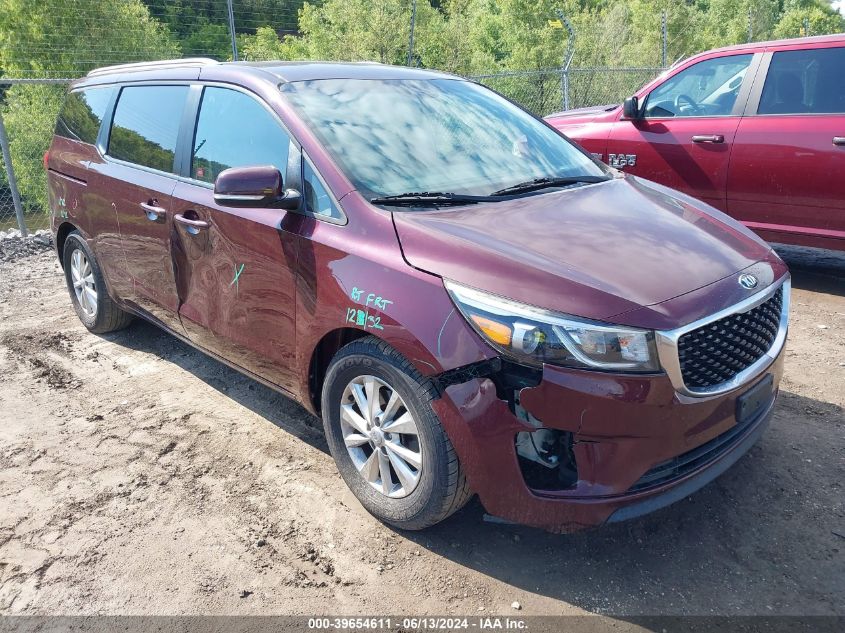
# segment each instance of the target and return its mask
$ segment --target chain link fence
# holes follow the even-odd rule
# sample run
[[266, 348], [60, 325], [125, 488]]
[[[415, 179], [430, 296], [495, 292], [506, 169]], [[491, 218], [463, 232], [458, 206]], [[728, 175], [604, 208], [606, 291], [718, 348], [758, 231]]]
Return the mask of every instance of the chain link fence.
[[538, 71], [522, 71], [477, 75], [470, 78], [496, 90], [539, 116], [544, 116], [567, 109], [619, 103], [664, 70], [658, 67], [648, 68], [588, 68], [550, 69]]
[[[280, 56], [274, 46], [286, 34], [295, 34], [304, 0], [95, 0], [41, 0], [20, 5], [25, 8], [1, 16], [0, 44], [3, 48], [0, 62], [0, 138], [8, 137], [0, 161], [0, 232], [15, 229], [32, 232], [49, 227], [46, 175], [42, 162], [68, 82], [97, 66], [157, 59], [202, 56], [225, 61], [236, 59], [276, 59]], [[469, 78], [491, 87], [541, 117], [568, 108], [617, 103], [660, 72], [660, 68], [554, 68], [543, 70], [503, 72], [476, 75]]]

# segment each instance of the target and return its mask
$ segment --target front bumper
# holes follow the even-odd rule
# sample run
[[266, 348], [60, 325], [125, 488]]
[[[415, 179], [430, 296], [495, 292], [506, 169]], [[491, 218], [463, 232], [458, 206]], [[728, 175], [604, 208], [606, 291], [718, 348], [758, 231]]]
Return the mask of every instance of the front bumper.
[[[533, 490], [525, 483], [514, 446], [515, 434], [536, 429], [513, 414], [506, 402], [498, 398], [492, 380], [482, 378], [449, 387], [433, 405], [453, 443], [472, 487], [489, 513], [506, 520], [558, 532], [569, 532], [639, 516], [683, 498], [718, 476], [740, 458], [760, 436], [772, 414], [783, 363], [782, 350], [767, 369], [746, 385], [731, 392], [707, 397], [691, 397], [677, 392], [667, 375], [625, 376], [546, 366], [540, 384], [520, 391], [520, 405], [547, 428], [571, 432], [578, 473], [577, 484], [563, 491]], [[677, 476], [651, 486], [636, 485], [654, 467], [709, 443], [717, 444], [720, 448]], [[768, 375], [773, 376], [772, 399], [736, 433], [736, 399]]]

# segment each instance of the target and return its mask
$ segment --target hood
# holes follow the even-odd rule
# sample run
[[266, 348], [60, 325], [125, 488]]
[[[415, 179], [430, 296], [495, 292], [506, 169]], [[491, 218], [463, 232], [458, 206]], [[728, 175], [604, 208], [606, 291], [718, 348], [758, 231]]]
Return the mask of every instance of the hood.
[[602, 183], [500, 202], [422, 212], [394, 212], [394, 222], [404, 255], [410, 266], [514, 300], [586, 318], [604, 320], [685, 294], [734, 274], [770, 256], [770, 248], [739, 223], [693, 199], [650, 182], [624, 176]]
[[619, 108], [619, 104], [612, 104], [610, 105], [596, 106], [573, 109], [554, 113], [544, 117], [546, 121], [555, 126], [560, 125], [567, 125], [584, 124], [599, 120], [603, 120], [607, 118], [612, 118], [611, 114]]

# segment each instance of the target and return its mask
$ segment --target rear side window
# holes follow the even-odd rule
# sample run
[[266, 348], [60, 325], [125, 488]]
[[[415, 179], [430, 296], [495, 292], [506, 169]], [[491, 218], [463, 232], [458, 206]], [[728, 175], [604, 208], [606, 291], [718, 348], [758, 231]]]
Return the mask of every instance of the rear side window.
[[773, 54], [758, 108], [758, 114], [832, 114], [845, 113], [845, 48], [827, 48], [778, 52]]
[[284, 174], [287, 165], [290, 140], [287, 134], [272, 114], [255, 99], [241, 92], [224, 88], [208, 87], [204, 89], [193, 145], [191, 173], [192, 177], [212, 184], [220, 172], [228, 168], [258, 165], [273, 165]]
[[108, 154], [112, 157], [166, 172], [172, 172], [179, 128], [188, 92], [188, 86], [138, 86], [122, 88], [115, 110], [109, 139]]
[[55, 135], [86, 143], [95, 144], [98, 136], [101, 123], [114, 91], [114, 87], [103, 87], [72, 92], [68, 94], [58, 118], [55, 130]]

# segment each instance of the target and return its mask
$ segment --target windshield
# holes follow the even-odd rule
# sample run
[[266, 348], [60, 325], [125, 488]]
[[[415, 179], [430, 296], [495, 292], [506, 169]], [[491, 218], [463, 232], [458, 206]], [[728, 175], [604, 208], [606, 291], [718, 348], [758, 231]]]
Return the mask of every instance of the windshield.
[[606, 175], [605, 170], [553, 130], [490, 90], [470, 82], [450, 79], [400, 80], [327, 79], [282, 84], [281, 89], [359, 191], [368, 197], [394, 196], [414, 192], [435, 192], [485, 196], [504, 188], [535, 179]]

